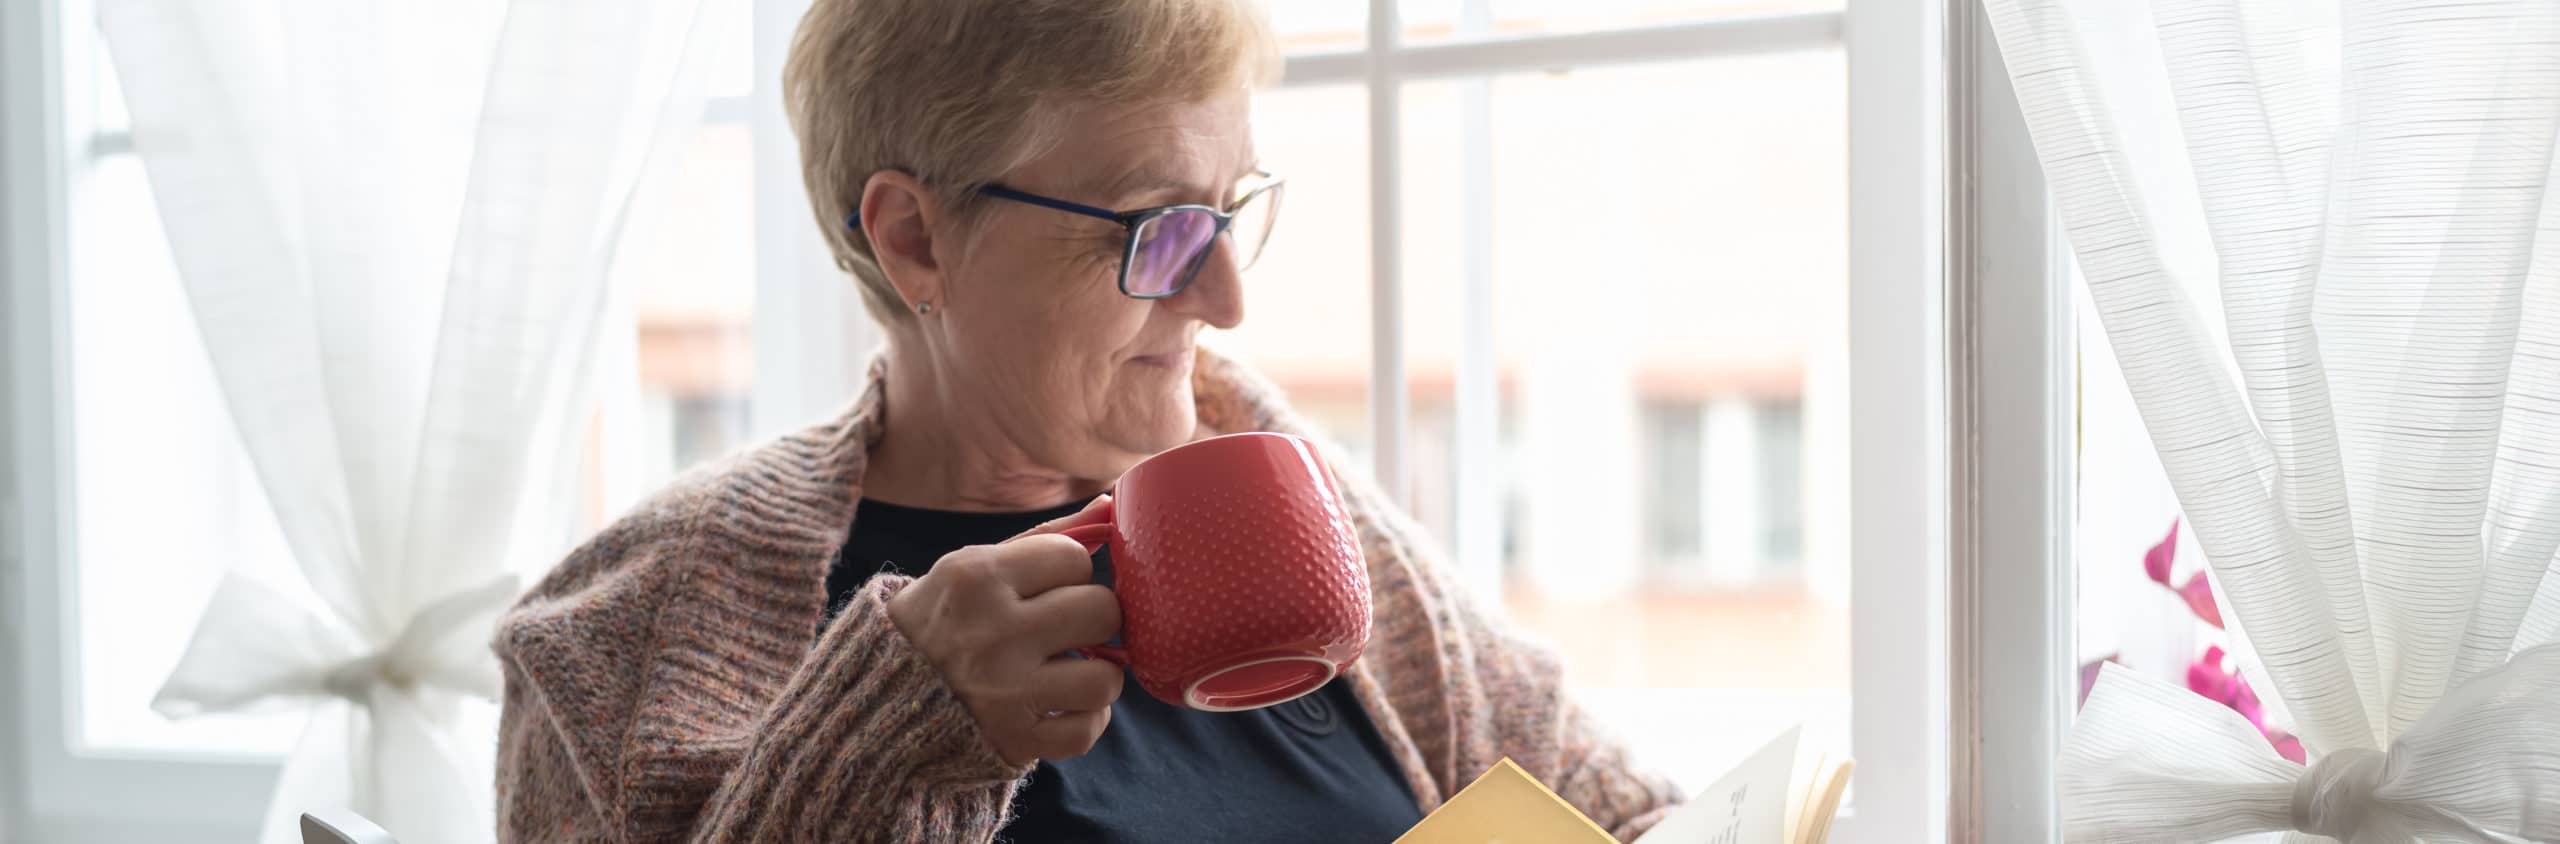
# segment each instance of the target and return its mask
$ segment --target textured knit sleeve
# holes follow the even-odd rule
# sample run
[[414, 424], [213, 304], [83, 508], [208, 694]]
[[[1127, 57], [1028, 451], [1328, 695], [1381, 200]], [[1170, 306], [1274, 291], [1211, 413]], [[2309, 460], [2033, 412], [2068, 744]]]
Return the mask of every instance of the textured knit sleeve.
[[[1460, 598], [1468, 606], [1450, 615], [1456, 629], [1447, 631], [1449, 638], [1466, 641], [1474, 680], [1483, 684], [1490, 705], [1472, 713], [1488, 722], [1499, 746], [1495, 757], [1509, 756], [1622, 842], [1631, 840], [1649, 829], [1683, 799], [1668, 779], [1634, 764], [1624, 742], [1579, 706], [1563, 685], [1563, 667], [1550, 649], [1523, 636], [1502, 615], [1477, 609], [1470, 598]], [[1416, 563], [1428, 567], [1437, 562], [1424, 558]]]
[[965, 706], [946, 687], [939, 674], [890, 622], [885, 601], [911, 581], [884, 575], [859, 592], [818, 644], [818, 657], [808, 662], [773, 704], [745, 754], [707, 805], [696, 838], [705, 841], [985, 841], [1004, 823], [1014, 789], [1031, 768], [1006, 764], [988, 745]]
[[511, 662], [507, 662], [500, 728], [500, 750], [496, 794], [498, 809], [498, 839], [503, 842], [556, 842], [580, 844], [621, 840], [593, 799], [563, 734], [553, 727], [551, 714]]
[[1560, 757], [1553, 788], [1622, 841], [1630, 841], [1646, 832], [1682, 802], [1682, 797], [1668, 779], [1639, 769], [1628, 758], [1623, 744], [1594, 721], [1583, 709], [1569, 701], [1562, 702], [1557, 741]]
[[[611, 655], [620, 630], [587, 625], [585, 648], [524, 646], [545, 618], [511, 619], [500, 640], [509, 683], [502, 725], [498, 799], [502, 841], [727, 842], [876, 841], [987, 841], [1002, 826], [1015, 785], [1030, 769], [1005, 763], [987, 746], [966, 709], [889, 619], [885, 602], [910, 581], [883, 575], [859, 592], [810, 651], [792, 652], [790, 641], [764, 641], [755, 629], [731, 624], [714, 646], [691, 648], [633, 642], [649, 651], [639, 674], [572, 662]], [[653, 620], [696, 610], [692, 603], [668, 602]], [[701, 582], [657, 586], [703, 592]], [[584, 610], [618, 589], [578, 604]], [[616, 611], [596, 618], [633, 617]]]

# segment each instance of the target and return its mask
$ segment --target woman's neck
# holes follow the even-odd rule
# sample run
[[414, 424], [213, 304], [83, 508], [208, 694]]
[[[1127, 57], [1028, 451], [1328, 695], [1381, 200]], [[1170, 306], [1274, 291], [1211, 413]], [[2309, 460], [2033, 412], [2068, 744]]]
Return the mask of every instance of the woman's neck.
[[871, 448], [862, 484], [863, 497], [905, 506], [956, 511], [1017, 512], [1043, 509], [1090, 497], [1103, 491], [1109, 482], [1081, 479], [1039, 463], [981, 414], [968, 413], [926, 368], [927, 361], [884, 352], [886, 375], [881, 438]]

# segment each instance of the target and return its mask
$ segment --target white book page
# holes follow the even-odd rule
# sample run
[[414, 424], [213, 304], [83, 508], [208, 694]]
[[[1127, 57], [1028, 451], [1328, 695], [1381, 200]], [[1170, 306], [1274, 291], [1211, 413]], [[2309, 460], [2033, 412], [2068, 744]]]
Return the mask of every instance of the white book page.
[[1791, 727], [1638, 838], [1634, 844], [1761, 844], [1785, 840], [1793, 771], [1801, 726]]

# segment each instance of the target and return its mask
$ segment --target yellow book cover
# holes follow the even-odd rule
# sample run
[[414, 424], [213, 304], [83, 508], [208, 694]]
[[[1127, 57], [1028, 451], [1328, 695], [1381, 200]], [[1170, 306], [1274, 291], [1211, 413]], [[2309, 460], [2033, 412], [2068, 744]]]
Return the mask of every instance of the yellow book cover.
[[1617, 840], [1510, 760], [1506, 758], [1439, 807], [1397, 841], [1402, 844], [1614, 844]]
[[[1849, 758], [1802, 745], [1799, 730], [1790, 728], [1649, 830], [1635, 844], [1824, 844], [1854, 766]], [[1397, 840], [1401, 844], [1614, 844], [1616, 839], [1506, 757]]]

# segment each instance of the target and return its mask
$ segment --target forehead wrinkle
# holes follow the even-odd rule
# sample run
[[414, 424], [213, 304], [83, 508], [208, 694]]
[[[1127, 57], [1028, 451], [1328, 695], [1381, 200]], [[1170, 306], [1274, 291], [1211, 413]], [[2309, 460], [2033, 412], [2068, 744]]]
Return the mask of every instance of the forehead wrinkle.
[[[1062, 198], [1123, 212], [1170, 204], [1217, 204], [1235, 191], [1239, 181], [1254, 171], [1244, 163], [1254, 160], [1253, 140], [1249, 130], [1232, 139], [1225, 137], [1224, 126], [1209, 127], [1194, 125], [1200, 112], [1197, 104], [1138, 103], [1102, 104], [1058, 105], [1053, 142], [1044, 152], [1045, 166], [1035, 165], [1032, 169], [1056, 174], [1053, 181], [1033, 178], [1034, 186], [1045, 181]], [[1232, 178], [1221, 169], [1236, 167]]]
[[1117, 168], [1099, 168], [1087, 171], [1081, 186], [1095, 196], [1117, 201], [1152, 196], [1177, 196], [1194, 199], [1213, 198], [1229, 187], [1218, 179], [1208, 161], [1218, 156], [1218, 150], [1209, 149], [1210, 135], [1162, 118], [1155, 122], [1127, 127], [1108, 136], [1104, 143], [1117, 150], [1152, 150]]

